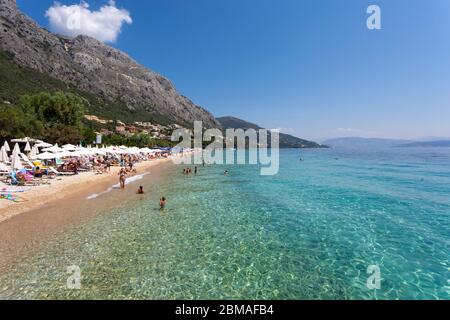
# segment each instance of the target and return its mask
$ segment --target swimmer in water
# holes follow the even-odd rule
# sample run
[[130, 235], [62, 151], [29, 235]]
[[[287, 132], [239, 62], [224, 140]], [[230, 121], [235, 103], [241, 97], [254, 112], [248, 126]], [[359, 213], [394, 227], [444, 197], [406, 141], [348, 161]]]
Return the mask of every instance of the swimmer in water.
[[144, 186], [140, 186], [137, 192], [137, 194], [144, 194], [145, 193], [143, 187]]
[[162, 197], [160, 200], [159, 204], [160, 206], [160, 211], [164, 211], [165, 207], [167, 202], [165, 197]]
[[224, 173], [225, 176], [229, 174], [228, 170], [225, 170]]

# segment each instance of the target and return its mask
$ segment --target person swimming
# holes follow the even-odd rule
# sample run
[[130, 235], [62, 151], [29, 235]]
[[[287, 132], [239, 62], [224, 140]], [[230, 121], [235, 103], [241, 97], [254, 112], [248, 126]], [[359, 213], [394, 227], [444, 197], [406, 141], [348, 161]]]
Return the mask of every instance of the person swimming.
[[164, 211], [165, 207], [167, 202], [165, 197], [162, 197], [160, 200], [159, 204], [160, 206], [160, 211]]
[[144, 194], [145, 193], [143, 187], [144, 186], [140, 186], [137, 192], [137, 194]]
[[229, 171], [227, 170], [225, 170], [224, 173], [225, 176], [229, 174]]

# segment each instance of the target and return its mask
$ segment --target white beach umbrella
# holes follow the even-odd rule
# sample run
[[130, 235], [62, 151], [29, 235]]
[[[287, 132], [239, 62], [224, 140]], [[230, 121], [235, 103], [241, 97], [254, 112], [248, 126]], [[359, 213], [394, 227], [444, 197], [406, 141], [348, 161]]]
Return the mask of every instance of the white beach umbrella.
[[20, 159], [19, 154], [20, 153], [13, 153], [13, 155], [11, 161], [11, 167], [13, 171], [23, 169], [22, 162]]
[[31, 150], [30, 155], [30, 157], [33, 157], [39, 154], [39, 150], [37, 146], [38, 145], [34, 145]]
[[17, 154], [20, 153], [20, 148], [18, 143], [16, 143], [14, 147], [12, 152], [13, 154]]
[[93, 154], [100, 155], [106, 155], [106, 152], [104, 150], [96, 148], [93, 149]]
[[31, 151], [31, 147], [29, 142], [27, 140], [24, 150], [26, 152], [30, 152]]
[[71, 156], [74, 157], [79, 157], [83, 155], [81, 150], [77, 150], [72, 152], [71, 151]]
[[67, 144], [61, 147], [64, 148], [62, 149], [69, 151], [74, 151], [78, 148], [77, 147], [71, 144]]
[[91, 155], [91, 152], [86, 148], [83, 147], [79, 149], [75, 152], [80, 156], [84, 156]]
[[76, 151], [71, 152], [73, 151], [64, 150], [64, 151], [55, 154], [55, 157], [58, 158], [74, 157], [78, 157], [79, 155], [80, 154]]
[[50, 152], [55, 153], [62, 152], [63, 150], [63, 149], [58, 147], [57, 144], [56, 145], [48, 148], [44, 148], [42, 151], [46, 152]]
[[36, 146], [40, 148], [48, 148], [53, 146], [54, 145], [44, 142], [39, 142], [39, 143], [34, 146]]
[[7, 152], [11, 151], [11, 150], [7, 141], [5, 141], [4, 144], [5, 151]]
[[3, 157], [4, 161], [2, 162], [6, 163], [9, 163], [9, 159], [6, 148], [4, 146], [3, 149]]
[[6, 158], [8, 158], [6, 154], [6, 151], [4, 146], [2, 146], [0, 150], [0, 163], [6, 163], [8, 159]]
[[136, 147], [132, 147], [134, 148], [130, 148], [129, 151], [130, 154], [136, 154], [140, 153], [140, 149]]
[[46, 152], [39, 154], [31, 158], [33, 159], [44, 160], [48, 160], [55, 159], [56, 157], [54, 153]]
[[37, 140], [27, 137], [23, 138], [20, 138], [11, 140], [11, 142], [20, 143], [35, 142]]
[[20, 150], [18, 144], [17, 146], [17, 142], [13, 149], [13, 151], [11, 155], [11, 162], [13, 162], [13, 158], [20, 153]]

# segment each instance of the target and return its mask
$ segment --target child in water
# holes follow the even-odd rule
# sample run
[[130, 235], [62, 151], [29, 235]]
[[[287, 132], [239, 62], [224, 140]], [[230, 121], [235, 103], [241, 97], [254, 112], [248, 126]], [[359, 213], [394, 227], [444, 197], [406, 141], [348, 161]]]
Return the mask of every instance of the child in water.
[[165, 197], [164, 197], [160, 199], [160, 204], [159, 202], [160, 206], [160, 211], [164, 211], [165, 207], [167, 202]]
[[143, 187], [144, 186], [140, 186], [137, 192], [137, 194], [144, 194], [145, 193]]

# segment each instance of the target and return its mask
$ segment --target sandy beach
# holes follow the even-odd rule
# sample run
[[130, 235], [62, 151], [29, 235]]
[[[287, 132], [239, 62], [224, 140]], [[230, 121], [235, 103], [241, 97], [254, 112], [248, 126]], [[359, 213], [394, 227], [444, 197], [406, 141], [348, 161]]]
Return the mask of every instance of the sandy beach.
[[[50, 185], [43, 185], [32, 187], [8, 187], [5, 185], [0, 185], [0, 189], [4, 188], [11, 189], [25, 190], [25, 192], [16, 194], [24, 201], [17, 203], [3, 199], [0, 200], [0, 223], [1, 223], [19, 214], [44, 207], [48, 204], [80, 193], [86, 192], [86, 190], [92, 190], [99, 186], [105, 184], [118, 182], [118, 177], [119, 167], [112, 167], [111, 172], [100, 175], [93, 172], [87, 172], [72, 176], [62, 177], [58, 177], [50, 181]], [[142, 162], [137, 165], [139, 175], [158, 165], [165, 162], [170, 161], [170, 159], [158, 159], [156, 160]], [[136, 173], [128, 176], [133, 177]]]
[[[145, 185], [146, 191], [154, 191], [167, 173], [172, 171], [174, 165], [170, 159], [159, 159], [151, 161], [142, 162], [137, 165], [137, 174], [131, 175], [127, 178], [133, 181], [133, 177], [142, 179], [130, 183], [124, 190], [115, 189], [108, 193], [104, 194], [109, 188], [118, 183], [118, 174], [119, 168], [112, 168], [111, 173], [100, 175], [90, 172], [53, 180], [50, 185], [44, 185], [28, 189], [23, 195], [25, 202], [19, 203], [2, 200], [0, 210], [0, 254], [1, 258], [0, 269], [12, 267], [27, 254], [33, 252], [46, 242], [47, 238], [62, 232], [118, 205], [125, 203], [134, 197], [138, 186], [141, 184]], [[92, 200], [88, 197], [96, 194], [102, 195]]]

